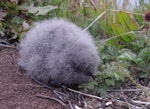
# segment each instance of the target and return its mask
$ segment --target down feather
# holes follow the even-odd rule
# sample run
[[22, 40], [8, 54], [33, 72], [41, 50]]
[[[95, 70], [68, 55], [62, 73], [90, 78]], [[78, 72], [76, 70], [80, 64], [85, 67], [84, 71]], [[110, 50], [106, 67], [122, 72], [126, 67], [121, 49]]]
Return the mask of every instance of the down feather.
[[91, 35], [86, 31], [84, 31], [79, 27], [72, 23], [66, 20], [62, 19], [53, 18], [53, 19], [40, 22], [36, 23], [36, 25], [28, 32], [26, 36], [22, 41], [20, 45], [20, 58], [18, 62], [18, 63], [21, 67], [27, 71], [28, 76], [29, 76], [33, 79], [35, 79], [45, 84], [52, 85], [63, 85], [68, 86], [77, 85], [81, 83], [86, 82], [92, 79], [92, 77], [96, 74], [98, 66], [98, 65], [100, 61], [97, 50]]

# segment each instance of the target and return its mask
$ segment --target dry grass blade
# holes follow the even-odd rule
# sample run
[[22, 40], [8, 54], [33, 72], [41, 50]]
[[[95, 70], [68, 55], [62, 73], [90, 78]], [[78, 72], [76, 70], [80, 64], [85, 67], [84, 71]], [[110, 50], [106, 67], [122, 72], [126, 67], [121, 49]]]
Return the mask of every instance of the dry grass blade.
[[111, 11], [119, 12], [120, 11], [131, 14], [139, 15], [144, 16], [144, 14], [137, 13], [126, 11], [119, 10], [109, 9]]
[[131, 101], [138, 104], [150, 105], [150, 102], [146, 102], [134, 100]]
[[88, 94], [78, 91], [75, 90], [70, 88], [65, 88], [67, 87], [63, 86], [62, 87], [67, 89], [68, 90], [73, 92], [76, 93], [89, 97], [94, 98], [100, 100], [104, 99], [101, 97], [96, 96], [94, 95]]
[[18, 50], [18, 48], [14, 46], [5, 44], [0, 43], [0, 46], [9, 48], [13, 48]]
[[87, 30], [98, 20], [107, 12], [107, 10], [105, 11], [96, 18], [93, 22], [88, 25], [90, 26], [88, 26], [83, 30], [86, 31]]
[[63, 106], [66, 106], [66, 104], [60, 100], [56, 98], [43, 95], [36, 95], [36, 97], [39, 97], [49, 99], [55, 101], [59, 103]]

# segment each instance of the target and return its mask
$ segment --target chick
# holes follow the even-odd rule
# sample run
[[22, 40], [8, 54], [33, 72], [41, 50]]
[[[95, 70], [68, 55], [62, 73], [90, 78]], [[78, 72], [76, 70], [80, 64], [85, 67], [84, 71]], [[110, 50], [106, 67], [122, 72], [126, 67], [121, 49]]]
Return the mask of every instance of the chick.
[[53, 19], [40, 22], [36, 23], [36, 25], [28, 32], [26, 36], [22, 41], [20, 45], [20, 58], [18, 62], [18, 63], [21, 67], [27, 71], [27, 75], [33, 79], [37, 80], [45, 84], [50, 85], [54, 85], [61, 86], [59, 85], [70, 86], [77, 85], [82, 83], [87, 82], [92, 79], [92, 77], [96, 74], [100, 60], [97, 50], [91, 35], [86, 31], [84, 31], [79, 27], [72, 23], [68, 21], [63, 19], [53, 18]]

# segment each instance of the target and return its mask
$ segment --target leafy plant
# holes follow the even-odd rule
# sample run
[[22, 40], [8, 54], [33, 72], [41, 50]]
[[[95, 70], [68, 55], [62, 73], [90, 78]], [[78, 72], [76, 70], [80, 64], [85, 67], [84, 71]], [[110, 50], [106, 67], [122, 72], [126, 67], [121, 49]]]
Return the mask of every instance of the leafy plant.
[[[97, 93], [102, 95], [112, 88], [114, 88], [117, 86], [119, 86], [126, 81], [126, 77], [131, 79], [132, 74], [134, 78], [143, 78], [150, 79], [150, 68], [149, 66], [150, 62], [149, 57], [150, 51], [149, 49], [150, 45], [149, 41], [150, 41], [149, 35], [150, 34], [146, 35], [146, 30], [142, 31], [138, 31], [141, 25], [137, 21], [135, 17], [134, 19], [135, 13], [130, 13], [126, 11], [119, 11], [113, 10], [114, 12], [113, 14], [108, 8], [106, 18], [105, 20], [102, 16], [101, 19], [103, 20], [100, 20], [101, 25], [101, 29], [106, 32], [109, 36], [110, 38], [100, 41], [100, 45], [99, 43], [98, 46], [99, 54], [102, 60], [102, 62], [99, 68], [99, 72], [98, 75], [96, 75], [95, 79], [90, 82], [86, 84], [81, 85], [80, 87], [84, 88], [86, 91], [93, 90]], [[140, 18], [144, 16], [142, 15], [144, 14], [136, 13]], [[112, 16], [115, 16], [114, 19], [112, 19]]]
[[[62, 0], [57, 0], [53, 1], [48, 0], [42, 1], [44, 0], [33, 0], [35, 1], [29, 0], [25, 0], [27, 1], [21, 0], [22, 1], [14, 0], [1, 0], [0, 7], [1, 7], [0, 10], [0, 36], [6, 40], [11, 43], [18, 43], [31, 26], [28, 26], [33, 24], [34, 22], [42, 20], [47, 19], [54, 17], [60, 17], [69, 19], [82, 27], [85, 27], [91, 20], [94, 16], [99, 14], [101, 12], [99, 11], [95, 11], [96, 6], [94, 2], [91, 3], [90, 1], [80, 1]], [[86, 23], [85, 21], [86, 19]]]

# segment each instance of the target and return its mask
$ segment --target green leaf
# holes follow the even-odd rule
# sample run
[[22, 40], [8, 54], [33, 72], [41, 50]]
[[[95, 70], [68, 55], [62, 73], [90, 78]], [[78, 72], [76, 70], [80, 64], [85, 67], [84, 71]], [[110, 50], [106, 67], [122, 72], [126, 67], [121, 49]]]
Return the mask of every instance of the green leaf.
[[[135, 39], [135, 37], [133, 33], [127, 34], [124, 33], [129, 33], [131, 31], [138, 30], [139, 26], [137, 22], [133, 18], [130, 14], [123, 12], [119, 11], [121, 12], [118, 12], [118, 14], [116, 22], [111, 25], [113, 30], [116, 35], [120, 35], [119, 37], [126, 42], [130, 42], [131, 40]], [[117, 36], [116, 38], [118, 38]]]
[[90, 83], [88, 83], [87, 86], [88, 89], [94, 89], [94, 84]]
[[116, 58], [118, 59], [116, 60], [121, 60], [134, 61], [136, 58], [136, 54], [132, 52], [127, 51], [129, 52], [125, 52]]
[[114, 79], [108, 78], [110, 79], [106, 79], [105, 81], [108, 86], [114, 86], [115, 84], [115, 79]]
[[109, 38], [105, 40], [105, 44], [108, 46], [117, 46], [118, 45], [117, 41], [118, 43], [118, 38], [116, 37], [112, 37], [110, 38]]
[[108, 78], [110, 76], [106, 73], [102, 73], [101, 76], [103, 79]]
[[129, 31], [126, 26], [126, 25], [119, 24], [115, 23], [116, 24], [112, 24], [112, 28], [113, 28], [115, 34], [120, 36], [116, 37], [117, 39], [119, 37], [126, 42], [130, 42], [131, 40], [135, 39], [135, 37], [132, 33], [126, 34], [124, 34], [129, 32]]
[[119, 78], [118, 79], [118, 80], [125, 81], [125, 77], [127, 77], [127, 76], [126, 72], [122, 72], [120, 70], [117, 74]]
[[148, 77], [148, 73], [144, 73], [142, 72], [138, 75], [142, 78], [147, 78]]
[[94, 89], [94, 86], [99, 84], [95, 81], [91, 81], [87, 84], [87, 88], [90, 89]]
[[118, 74], [116, 73], [114, 73], [114, 76], [116, 80], [120, 80], [120, 78]]
[[148, 48], [143, 48], [139, 54], [138, 57], [144, 59], [142, 60], [146, 60], [150, 59], [150, 47]]
[[101, 84], [103, 85], [98, 86], [97, 91], [99, 93], [102, 95], [105, 95], [109, 89], [110, 88], [105, 85], [105, 84]]
[[118, 12], [118, 16], [117, 19], [118, 23], [124, 25], [128, 31], [137, 30], [139, 29], [139, 26], [135, 19], [133, 19], [133, 16], [131, 14], [123, 12], [119, 11], [121, 12]]
[[150, 47], [146, 48], [143, 48], [139, 53], [137, 57], [136, 62], [140, 67], [141, 65], [141, 67], [145, 64], [149, 65], [150, 63]]
[[11, 19], [12, 23], [17, 24], [22, 24], [23, 23], [23, 19], [18, 16], [14, 16], [16, 17], [13, 17], [12, 21]]
[[127, 68], [130, 66], [130, 62], [122, 60], [118, 60], [118, 62], [122, 67]]
[[105, 20], [101, 19], [100, 21], [101, 29], [108, 34], [111, 35], [113, 34], [113, 31], [111, 25], [111, 21], [108, 20], [107, 23]]
[[36, 7], [33, 7], [28, 9], [28, 12], [36, 15], [45, 15], [49, 12], [55, 9], [57, 9], [57, 6], [53, 6], [49, 5], [48, 6], [38, 7], [40, 6]]

